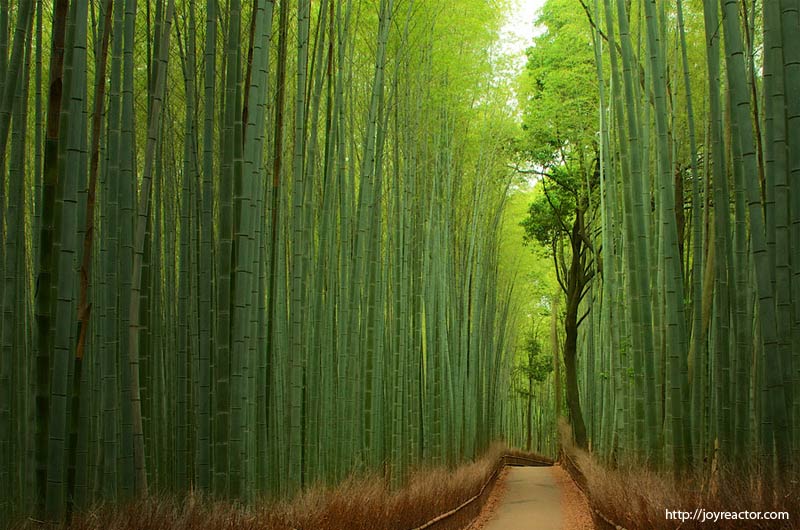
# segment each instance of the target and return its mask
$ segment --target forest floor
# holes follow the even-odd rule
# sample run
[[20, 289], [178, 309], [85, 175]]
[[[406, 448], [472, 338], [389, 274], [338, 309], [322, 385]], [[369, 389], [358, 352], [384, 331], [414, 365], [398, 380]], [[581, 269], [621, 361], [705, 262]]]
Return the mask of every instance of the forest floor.
[[566, 529], [575, 530], [592, 529], [593, 525], [587, 500], [573, 482], [564, 469], [559, 466], [551, 467], [523, 467], [507, 468], [498, 481], [492, 494], [481, 513], [469, 530], [557, 530]]

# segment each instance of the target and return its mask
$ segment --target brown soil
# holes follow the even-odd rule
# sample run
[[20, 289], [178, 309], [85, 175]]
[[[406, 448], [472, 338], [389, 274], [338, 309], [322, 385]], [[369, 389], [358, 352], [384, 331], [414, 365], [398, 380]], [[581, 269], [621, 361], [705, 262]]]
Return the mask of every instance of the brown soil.
[[506, 490], [506, 479], [510, 468], [506, 466], [500, 473], [496, 482], [485, 504], [477, 518], [468, 526], [466, 530], [482, 530], [495, 513], [500, 502]]
[[594, 528], [588, 501], [582, 491], [578, 488], [565, 470], [559, 465], [555, 465], [551, 469], [554, 478], [562, 493], [561, 502], [564, 528], [572, 530], [590, 530]]

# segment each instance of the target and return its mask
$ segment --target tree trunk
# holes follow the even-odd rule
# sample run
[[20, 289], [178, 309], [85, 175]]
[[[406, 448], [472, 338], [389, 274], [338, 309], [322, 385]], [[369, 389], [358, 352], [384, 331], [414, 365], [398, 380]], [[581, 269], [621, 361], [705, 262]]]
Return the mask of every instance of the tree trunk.
[[561, 414], [561, 397], [562, 393], [561, 384], [560, 366], [559, 355], [559, 345], [557, 328], [558, 322], [558, 312], [557, 305], [558, 299], [554, 297], [552, 310], [551, 339], [553, 349], [554, 377], [555, 409], [556, 418], [560, 418]]
[[565, 318], [565, 329], [566, 335], [563, 355], [566, 374], [566, 396], [573, 432], [573, 437], [577, 446], [585, 450], [588, 446], [585, 426], [580, 404], [577, 377], [577, 369], [576, 365], [578, 324], [577, 320], [579, 292], [568, 293], [567, 308]]
[[566, 301], [564, 358], [566, 378], [567, 401], [573, 432], [573, 437], [577, 446], [583, 449], [588, 448], [586, 430], [580, 404], [577, 376], [576, 357], [577, 357], [578, 313], [583, 292], [588, 281], [582, 261], [583, 241], [581, 234], [585, 232], [582, 208], [577, 208], [575, 220], [572, 229], [571, 241], [572, 253], [567, 283]]

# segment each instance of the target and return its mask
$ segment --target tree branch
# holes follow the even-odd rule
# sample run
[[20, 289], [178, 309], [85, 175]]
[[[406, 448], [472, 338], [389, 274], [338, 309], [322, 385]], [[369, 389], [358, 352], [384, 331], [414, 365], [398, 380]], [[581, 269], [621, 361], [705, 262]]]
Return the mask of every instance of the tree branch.
[[547, 188], [546, 181], [543, 179], [542, 184], [545, 197], [553, 212], [557, 220], [563, 231], [567, 234], [571, 241], [572, 240], [569, 229], [566, 225], [560, 214], [559, 210], [553, 203]]
[[531, 174], [549, 178], [553, 178], [552, 174], [536, 169], [525, 169], [521, 168], [518, 164], [507, 164], [508, 168], [513, 170], [518, 173], [523, 174]]
[[558, 255], [556, 245], [558, 240], [554, 238], [552, 242], [552, 253], [554, 262], [554, 266], [557, 280], [562, 290], [566, 295], [567, 289], [562, 279], [561, 269], [560, 265], [558, 261]]
[[586, 312], [578, 319], [577, 324], [576, 326], [580, 326], [580, 325], [583, 321], [589, 314], [591, 310], [591, 308], [587, 308]]

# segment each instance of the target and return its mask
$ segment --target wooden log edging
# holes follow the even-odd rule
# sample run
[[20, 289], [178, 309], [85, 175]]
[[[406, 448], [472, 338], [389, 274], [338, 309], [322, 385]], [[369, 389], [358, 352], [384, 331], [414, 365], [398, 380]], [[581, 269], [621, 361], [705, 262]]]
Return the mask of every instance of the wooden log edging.
[[564, 466], [573, 481], [582, 492], [586, 498], [596, 526], [604, 530], [627, 530], [626, 528], [618, 524], [608, 517], [597, 507], [588, 492], [588, 482], [585, 475], [580, 469], [572, 458], [567, 452], [562, 450], [562, 457], [561, 461], [565, 464]]
[[[439, 515], [423, 524], [410, 530], [434, 530], [439, 527], [444, 526], [452, 517], [482, 498], [480, 505], [482, 506], [500, 474], [503, 468], [507, 466], [551, 466], [555, 463], [552, 460], [544, 458], [535, 458], [518, 455], [507, 454], [502, 455], [499, 459], [498, 463], [491, 474], [484, 483], [478, 493], [455, 508]], [[475, 518], [469, 523], [471, 525]]]

